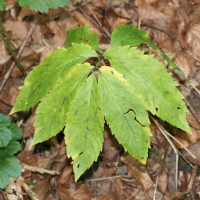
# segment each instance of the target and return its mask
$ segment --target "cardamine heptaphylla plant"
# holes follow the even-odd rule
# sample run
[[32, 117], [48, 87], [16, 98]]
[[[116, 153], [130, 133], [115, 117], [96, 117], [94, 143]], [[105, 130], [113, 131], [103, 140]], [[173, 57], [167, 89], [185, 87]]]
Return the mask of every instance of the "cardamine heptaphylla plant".
[[[45, 141], [54, 136], [65, 127], [64, 131], [67, 155], [73, 159], [73, 168], [76, 180], [96, 161], [101, 150], [104, 139], [103, 133], [105, 120], [111, 129], [112, 133], [128, 152], [142, 163], [146, 163], [150, 141], [151, 132], [149, 126], [150, 122], [147, 110], [148, 111], [174, 126], [191, 133], [186, 118], [187, 109], [183, 100], [183, 96], [177, 89], [178, 84], [172, 79], [171, 74], [167, 72], [163, 64], [154, 58], [154, 55], [145, 55], [143, 51], [137, 50], [137, 46], [144, 43], [157, 50], [180, 75], [185, 78], [183, 73], [175, 63], [161, 50], [151, 42], [147, 33], [134, 27], [133, 25], [123, 25], [117, 27], [113, 32], [111, 38], [111, 47], [103, 53], [98, 46], [98, 35], [90, 32], [88, 26], [67, 30], [67, 38], [65, 42], [66, 48], [61, 48], [51, 53], [44, 59], [42, 63], [34, 68], [26, 78], [18, 96], [14, 107], [11, 112], [12, 113], [25, 110], [40, 102], [36, 112], [36, 119], [34, 125], [36, 129], [32, 145]], [[92, 57], [98, 60], [96, 65], [92, 66], [87, 60]], [[109, 61], [110, 66], [104, 66], [100, 63], [102, 59]]]

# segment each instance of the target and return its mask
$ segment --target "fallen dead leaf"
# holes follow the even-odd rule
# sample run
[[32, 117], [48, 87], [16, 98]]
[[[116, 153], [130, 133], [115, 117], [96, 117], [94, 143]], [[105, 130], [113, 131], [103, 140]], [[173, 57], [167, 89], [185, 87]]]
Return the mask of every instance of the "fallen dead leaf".
[[183, 157], [184, 157], [190, 161], [190, 162], [194, 163], [199, 166], [200, 166], [200, 158], [199, 160], [200, 156], [200, 141], [199, 139], [196, 143], [188, 147], [188, 151], [189, 149], [193, 155], [196, 156], [197, 159], [195, 159], [184, 149], [181, 150]]
[[127, 168], [128, 174], [130, 177], [134, 177], [137, 181], [142, 187], [144, 191], [148, 190], [153, 184], [153, 182], [150, 177], [146, 170], [146, 166], [140, 163], [137, 159], [132, 157], [131, 155], [126, 153], [125, 155], [121, 157], [121, 161], [126, 164], [127, 164]]
[[[173, 132], [175, 136], [176, 139], [180, 142], [186, 147], [188, 147], [196, 143], [200, 138], [200, 126], [199, 124], [194, 117], [189, 111], [188, 113], [186, 113], [188, 123], [189, 123], [192, 134], [190, 134], [182, 130], [175, 127], [173, 127]], [[184, 148], [181, 145], [175, 142], [174, 143], [177, 148]]]
[[186, 40], [187, 43], [192, 49], [196, 55], [197, 58], [200, 59], [200, 41], [199, 43], [200, 39], [200, 23], [198, 23], [196, 24], [187, 31]]
[[144, 0], [137, 0], [136, 2], [135, 0], [135, 5], [138, 6], [138, 10], [139, 16], [141, 19], [148, 19], [163, 18], [170, 17], [166, 15], [160, 11], [156, 9], [151, 5], [150, 5]]
[[35, 183], [33, 188], [32, 189], [38, 196], [40, 199], [40, 200], [44, 200], [48, 191], [49, 191], [49, 183], [50, 175], [47, 175], [45, 179], [44, 180], [40, 180]]

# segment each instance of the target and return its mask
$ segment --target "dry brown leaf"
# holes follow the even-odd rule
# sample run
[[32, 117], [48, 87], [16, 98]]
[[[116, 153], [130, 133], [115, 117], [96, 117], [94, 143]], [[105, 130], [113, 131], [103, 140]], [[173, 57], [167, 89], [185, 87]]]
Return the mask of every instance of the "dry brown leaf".
[[139, 17], [142, 19], [148, 19], [163, 18], [170, 17], [168, 16], [155, 8], [154, 6], [150, 5], [144, 0], [137, 0], [136, 2], [135, 0], [135, 4], [139, 7], [138, 8]]
[[127, 24], [133, 21], [131, 19], [127, 19], [118, 17], [117, 19], [112, 26], [111, 30], [113, 31], [116, 27], [117, 29], [118, 24], [119, 25]]
[[72, 183], [69, 187], [68, 183], [64, 184], [58, 184], [56, 187], [56, 191], [57, 191], [60, 198], [60, 199], [65, 200], [73, 200], [71, 199], [80, 200], [90, 200], [91, 198], [90, 196], [89, 198], [89, 193], [86, 186], [84, 184], [76, 183]]
[[[165, 168], [162, 168], [162, 170], [160, 174], [159, 173], [158, 181], [158, 185], [157, 185], [160, 190], [164, 195], [167, 189], [168, 183], [168, 178], [166, 173]], [[155, 182], [153, 183], [156, 183], [156, 178], [158, 177], [152, 176], [151, 175], [151, 179]]]
[[[155, 187], [151, 187], [151, 188], [147, 190], [148, 196], [149, 194], [150, 199], [153, 199], [154, 195]], [[156, 192], [155, 199], [158, 200], [163, 200], [163, 196], [160, 191], [157, 190]]]
[[118, 142], [114, 136], [111, 132], [109, 128], [105, 128], [104, 131], [104, 136], [103, 151], [99, 154], [102, 156], [102, 160], [105, 162], [116, 163], [118, 163], [119, 159], [119, 150], [120, 146]]
[[188, 147], [188, 151], [189, 149], [193, 155], [196, 156], [197, 159], [195, 159], [184, 149], [181, 150], [182, 153], [185, 158], [187, 159], [191, 162], [196, 164], [196, 165], [200, 166], [200, 158], [199, 160], [200, 156], [200, 141], [199, 139], [196, 143]]
[[13, 36], [17, 37], [15, 42], [19, 43], [21, 45], [29, 29], [30, 25], [30, 24], [27, 23], [22, 21], [16, 21], [8, 20], [4, 22], [3, 25], [6, 32], [11, 31]]
[[187, 43], [192, 49], [196, 55], [197, 58], [200, 59], [200, 23], [198, 23], [196, 24], [187, 31], [186, 40]]
[[187, 193], [175, 192], [171, 194], [172, 195], [166, 196], [164, 198], [164, 200], [180, 200], [185, 199], [186, 195], [187, 195]]
[[[110, 196], [110, 192], [112, 189], [112, 179], [108, 179], [99, 181], [98, 180], [90, 182], [91, 181], [88, 181], [87, 185], [88, 191], [89, 189], [90, 194], [98, 194], [98, 197], [103, 197], [109, 194]], [[112, 176], [114, 172], [112, 168], [104, 167], [98, 167], [98, 169], [94, 171], [93, 172], [93, 179], [103, 178], [110, 177]]]
[[14, 0], [6, 0], [5, 3], [5, 8], [3, 9], [7, 10], [12, 8], [16, 5], [16, 1]]
[[[184, 131], [175, 127], [173, 127], [174, 131], [173, 131], [175, 136], [178, 141], [182, 143], [185, 147], [187, 147], [196, 143], [196, 141], [200, 139], [200, 126], [199, 124], [190, 112], [186, 113], [188, 123], [189, 123], [192, 134], [187, 133]], [[183, 148], [182, 146], [175, 142], [174, 143], [177, 148]]]
[[186, 79], [189, 75], [191, 71], [191, 64], [189, 58], [187, 54], [182, 52], [178, 52], [180, 53], [176, 56], [174, 61], [184, 73], [184, 74], [186, 77]]
[[22, 83], [23, 82], [19, 79], [14, 78], [12, 79], [10, 78], [5, 86], [3, 91], [0, 94], [0, 100], [8, 105], [13, 107], [17, 96], [18, 96], [19, 90], [18, 88]]
[[161, 32], [160, 30], [156, 30], [156, 28], [160, 29], [167, 32], [172, 35], [176, 36], [178, 27], [177, 24], [176, 20], [173, 18], [158, 18], [160, 19], [155, 19], [151, 21], [151, 26], [155, 27], [155, 30], [153, 27], [151, 30], [154, 36], [154, 38], [159, 48], [160, 47], [169, 57], [168, 52], [175, 55], [181, 48], [180, 43], [175, 39], [171, 37], [165, 33]]
[[124, 157], [123, 155], [121, 158], [121, 161], [126, 164], [127, 164], [127, 168], [128, 174], [130, 177], [134, 177], [137, 181], [142, 187], [144, 191], [148, 190], [153, 184], [153, 182], [150, 177], [146, 170], [146, 166], [140, 163], [137, 159], [132, 157], [131, 155], [126, 153]]
[[69, 187], [71, 183], [72, 183], [73, 179], [73, 169], [71, 165], [69, 167], [68, 165], [62, 170], [61, 174], [57, 177], [57, 184], [64, 184], [68, 183]]
[[35, 183], [33, 188], [32, 189], [38, 196], [40, 199], [40, 200], [44, 200], [48, 191], [49, 191], [49, 183], [50, 175], [48, 175], [44, 180], [40, 180]]
[[22, 6], [20, 11], [17, 16], [17, 18], [20, 22], [21, 21], [27, 16], [30, 17], [33, 16], [34, 16], [38, 13], [36, 11], [32, 10], [25, 6]]
[[96, 7], [106, 7], [105, 3], [102, 1], [96, 0], [94, 0], [90, 3]]
[[46, 199], [44, 200], [55, 200], [55, 198], [50, 194], [48, 194]]
[[154, 4], [158, 2], [160, 0], [144, 0], [149, 4]]
[[30, 166], [43, 167], [48, 161], [48, 159], [44, 157], [42, 157], [38, 154], [36, 154], [32, 155], [32, 152], [28, 150], [24, 150], [20, 152], [17, 156], [20, 161], [20, 163], [24, 163], [30, 165]]

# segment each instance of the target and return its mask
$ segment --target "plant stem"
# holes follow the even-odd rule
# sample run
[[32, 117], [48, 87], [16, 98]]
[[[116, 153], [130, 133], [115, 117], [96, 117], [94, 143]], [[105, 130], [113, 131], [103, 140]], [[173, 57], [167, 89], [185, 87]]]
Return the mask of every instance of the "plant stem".
[[23, 74], [25, 78], [27, 75], [25, 71], [21, 65], [19, 61], [16, 57], [10, 45], [5, 33], [3, 26], [3, 24], [1, 16], [0, 17], [0, 22], [1, 34], [3, 35], [3, 39], [5, 43], [7, 48], [11, 54], [16, 63], [18, 67], [21, 71]]
[[101, 56], [100, 55], [99, 60], [96, 65], [95, 68], [99, 68], [99, 65], [103, 58], [103, 56]]

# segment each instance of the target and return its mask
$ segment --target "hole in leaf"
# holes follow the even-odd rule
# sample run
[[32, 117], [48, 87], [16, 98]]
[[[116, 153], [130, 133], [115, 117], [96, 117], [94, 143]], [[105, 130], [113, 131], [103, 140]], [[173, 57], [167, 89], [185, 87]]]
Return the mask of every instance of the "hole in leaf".
[[80, 164], [78, 164], [77, 168], [79, 168]]
[[180, 107], [177, 107], [177, 109], [180, 109]]
[[158, 108], [156, 108], [157, 113], [158, 112]]
[[78, 155], [82, 155], [83, 154], [83, 150], [82, 152]]

